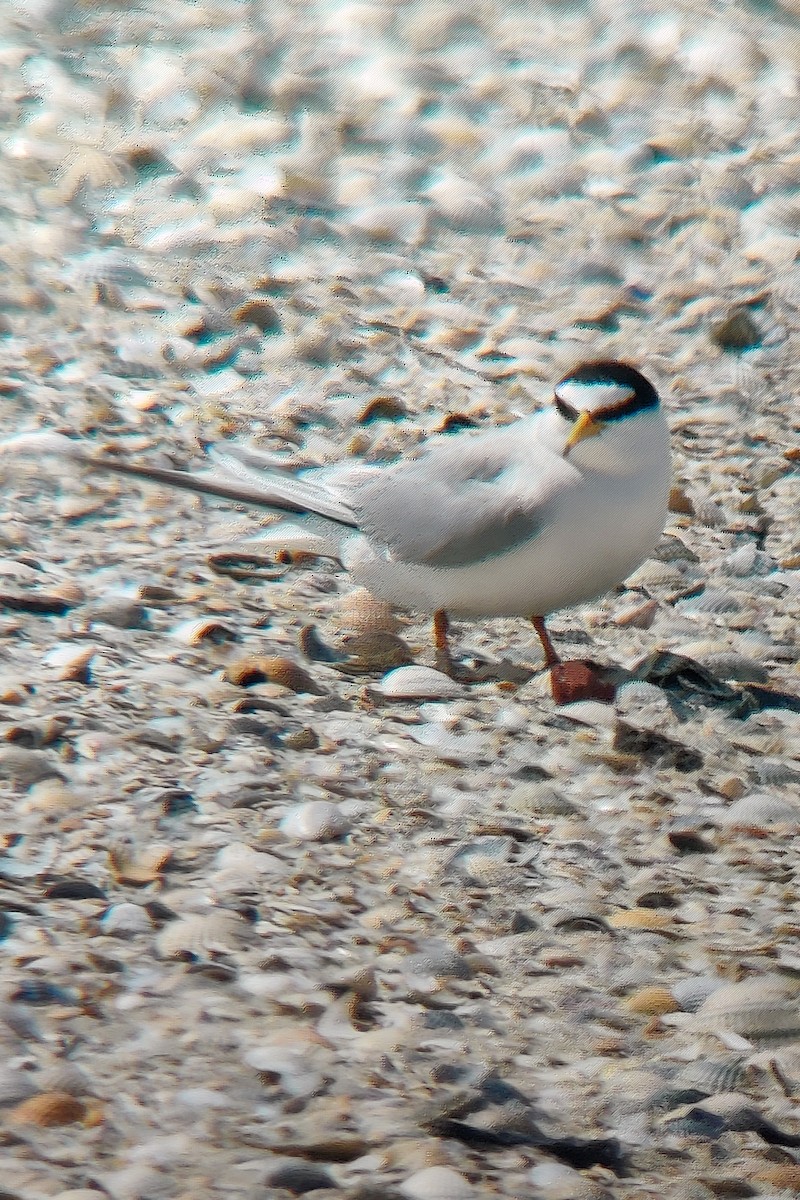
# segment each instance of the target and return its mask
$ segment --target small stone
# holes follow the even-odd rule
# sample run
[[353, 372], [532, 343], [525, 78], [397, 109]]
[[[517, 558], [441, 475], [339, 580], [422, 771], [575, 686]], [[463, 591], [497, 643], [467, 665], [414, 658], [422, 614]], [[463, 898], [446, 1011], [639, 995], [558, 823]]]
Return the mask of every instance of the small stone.
[[711, 340], [725, 351], [737, 351], [751, 349], [759, 345], [762, 340], [761, 331], [747, 309], [740, 308], [731, 310], [725, 319], [711, 328]]
[[298, 1195], [313, 1191], [334, 1188], [336, 1185], [328, 1173], [320, 1167], [311, 1163], [291, 1162], [279, 1167], [269, 1175], [268, 1182], [271, 1187], [283, 1189]]
[[668, 505], [669, 511], [678, 514], [690, 516], [694, 514], [694, 507], [691, 500], [681, 486], [677, 485], [671, 489], [669, 496]]
[[347, 819], [337, 806], [327, 801], [317, 800], [302, 803], [290, 809], [281, 820], [279, 828], [286, 836], [297, 840], [318, 841], [331, 841], [341, 837], [349, 831], [350, 825]]
[[289, 733], [282, 739], [282, 743], [286, 748], [294, 750], [305, 750], [316, 749], [319, 745], [319, 738], [315, 731], [309, 727], [308, 727]]
[[473, 1187], [461, 1174], [446, 1166], [432, 1166], [417, 1172], [398, 1185], [398, 1190], [410, 1200], [468, 1200], [475, 1195]]

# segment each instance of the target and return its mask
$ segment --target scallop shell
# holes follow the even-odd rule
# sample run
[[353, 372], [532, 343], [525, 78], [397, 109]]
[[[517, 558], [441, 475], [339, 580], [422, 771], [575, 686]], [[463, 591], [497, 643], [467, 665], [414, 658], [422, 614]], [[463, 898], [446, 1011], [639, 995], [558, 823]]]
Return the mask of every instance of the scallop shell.
[[662, 911], [645, 908], [631, 908], [633, 909], [618, 911], [607, 918], [607, 922], [612, 928], [660, 932], [674, 926], [674, 919]]
[[669, 989], [661, 986], [650, 986], [639, 990], [628, 997], [625, 1001], [625, 1007], [632, 1012], [644, 1015], [659, 1015], [676, 1011], [681, 1007]]
[[376, 598], [366, 588], [357, 588], [344, 597], [336, 615], [337, 623], [343, 628], [358, 632], [369, 632], [377, 630], [396, 634], [400, 624], [391, 605]]
[[723, 981], [717, 977], [699, 975], [686, 978], [671, 985], [670, 990], [678, 1003], [680, 1010], [687, 1012], [696, 1012], [711, 994], [723, 986]]
[[703, 1057], [688, 1065], [676, 1076], [681, 1083], [711, 1093], [736, 1091], [746, 1082], [751, 1070], [747, 1065], [747, 1061], [741, 1054], [715, 1057]]
[[800, 825], [800, 803], [794, 803], [790, 798], [777, 795], [755, 793], [738, 799], [718, 817], [719, 822], [729, 826], [745, 828], [767, 828], [774, 825]]
[[246, 922], [237, 913], [224, 909], [215, 908], [205, 913], [189, 914], [167, 924], [161, 931], [156, 939], [156, 949], [161, 958], [172, 959], [208, 958], [211, 954], [228, 952], [238, 944], [248, 929]]
[[775, 1044], [800, 1040], [800, 981], [777, 976], [760, 976], [720, 987], [703, 1003], [693, 1018], [693, 1027], [709, 1032], [729, 1032], [754, 1042]]
[[658, 560], [648, 560], [626, 580], [626, 587], [630, 590], [641, 588], [646, 591], [666, 589], [679, 590], [685, 588], [685, 577], [676, 567]]
[[676, 611], [691, 614], [699, 614], [718, 615], [739, 612], [742, 606], [730, 590], [719, 588], [707, 588], [698, 596], [694, 596], [677, 602], [675, 606]]

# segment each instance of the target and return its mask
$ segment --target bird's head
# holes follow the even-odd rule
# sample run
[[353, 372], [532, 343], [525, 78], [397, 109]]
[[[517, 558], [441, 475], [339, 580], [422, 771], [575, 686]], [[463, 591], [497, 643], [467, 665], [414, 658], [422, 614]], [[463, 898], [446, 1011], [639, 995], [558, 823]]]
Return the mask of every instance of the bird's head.
[[612, 441], [621, 449], [626, 445], [635, 429], [640, 432], [644, 422], [634, 420], [641, 417], [657, 417], [659, 425], [663, 425], [658, 393], [651, 383], [635, 368], [627, 364], [610, 360], [600, 360], [580, 364], [555, 385], [553, 405], [563, 424], [563, 456], [568, 457], [578, 445], [592, 438], [598, 438], [598, 448], [610, 449]]

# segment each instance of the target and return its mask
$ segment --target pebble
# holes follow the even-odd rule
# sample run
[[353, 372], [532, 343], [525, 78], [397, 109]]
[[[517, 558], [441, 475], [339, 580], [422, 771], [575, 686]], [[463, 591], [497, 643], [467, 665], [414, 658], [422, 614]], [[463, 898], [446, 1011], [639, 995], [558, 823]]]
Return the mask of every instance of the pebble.
[[351, 827], [350, 822], [338, 806], [327, 801], [313, 800], [301, 803], [289, 809], [279, 823], [279, 829], [285, 836], [300, 841], [331, 841], [339, 839], [348, 833]]
[[468, 1200], [475, 1195], [475, 1190], [464, 1176], [446, 1166], [431, 1166], [416, 1172], [401, 1182], [398, 1189], [409, 1200]]

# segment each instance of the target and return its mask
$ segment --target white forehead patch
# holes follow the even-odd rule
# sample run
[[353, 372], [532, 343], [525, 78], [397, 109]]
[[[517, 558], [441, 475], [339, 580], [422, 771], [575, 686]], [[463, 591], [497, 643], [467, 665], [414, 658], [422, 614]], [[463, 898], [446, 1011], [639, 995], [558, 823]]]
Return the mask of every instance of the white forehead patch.
[[628, 385], [611, 382], [581, 382], [574, 380], [567, 380], [558, 385], [555, 392], [559, 398], [579, 412], [586, 410], [593, 411], [604, 406], [616, 406], [633, 398], [635, 394], [634, 389]]

